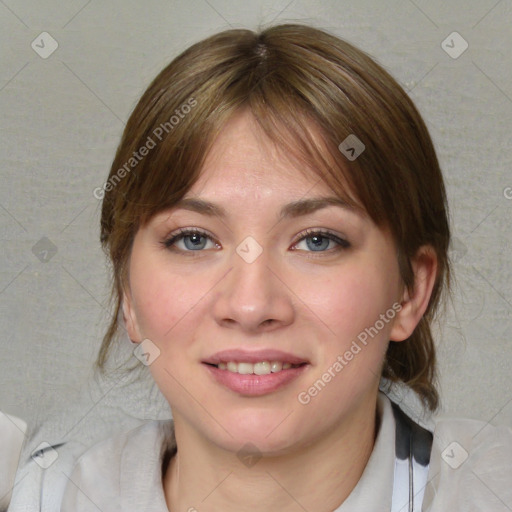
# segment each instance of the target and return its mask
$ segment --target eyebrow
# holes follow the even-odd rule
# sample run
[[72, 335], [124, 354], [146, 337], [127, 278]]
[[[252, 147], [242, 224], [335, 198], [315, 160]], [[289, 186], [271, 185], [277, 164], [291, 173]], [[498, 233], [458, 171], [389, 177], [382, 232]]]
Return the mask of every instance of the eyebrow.
[[[321, 209], [331, 206], [337, 206], [348, 210], [354, 212], [356, 208], [342, 199], [334, 196], [327, 197], [316, 197], [294, 201], [282, 207], [279, 216], [280, 219], [289, 218], [293, 218], [312, 213]], [[184, 198], [176, 203], [172, 209], [184, 209], [212, 217], [226, 218], [226, 211], [222, 206], [203, 200], [195, 198]]]

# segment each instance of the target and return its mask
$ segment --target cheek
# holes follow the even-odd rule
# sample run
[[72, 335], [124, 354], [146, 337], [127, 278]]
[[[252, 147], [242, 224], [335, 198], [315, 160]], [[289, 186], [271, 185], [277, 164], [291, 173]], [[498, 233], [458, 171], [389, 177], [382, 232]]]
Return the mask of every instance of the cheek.
[[193, 275], [186, 277], [179, 275], [164, 265], [155, 262], [147, 264], [141, 262], [137, 265], [132, 267], [131, 279], [131, 289], [135, 300], [136, 316], [143, 335], [158, 344], [173, 338], [181, 338], [177, 333], [187, 327], [194, 314], [194, 310], [199, 304], [202, 298], [207, 292], [207, 287], [198, 277]]
[[[392, 323], [390, 314], [385, 318], [386, 322], [379, 321], [382, 314], [386, 314], [396, 300], [398, 287], [394, 285], [398, 282], [397, 269], [392, 265], [383, 266], [384, 262], [375, 263], [363, 259], [340, 270], [321, 283], [312, 281], [302, 288], [302, 297], [308, 297], [304, 302], [310, 309], [321, 322], [327, 330], [327, 339], [332, 340], [327, 356], [333, 358], [333, 352], [343, 353], [359, 335], [363, 340], [369, 328], [374, 336], [368, 339], [387, 342]], [[377, 323], [378, 336], [372, 328]], [[375, 350], [380, 353], [379, 346]]]
[[315, 293], [315, 302], [318, 309], [330, 322], [339, 327], [347, 327], [365, 320], [374, 322], [378, 316], [391, 306], [393, 295], [385, 284], [379, 281], [378, 277], [368, 272], [362, 274], [353, 274], [341, 276], [337, 283], [333, 278], [328, 284], [329, 290], [324, 294]]
[[319, 345], [317, 365], [298, 399], [299, 403], [307, 405], [309, 413], [327, 423], [339, 420], [340, 415], [345, 414], [378, 384], [395, 312], [392, 307], [397, 295], [398, 272], [391, 260], [387, 266], [382, 263], [362, 259], [335, 273], [320, 287], [303, 288], [302, 293], [308, 294], [312, 304], [311, 309], [317, 318], [315, 324], [324, 333], [317, 338]]

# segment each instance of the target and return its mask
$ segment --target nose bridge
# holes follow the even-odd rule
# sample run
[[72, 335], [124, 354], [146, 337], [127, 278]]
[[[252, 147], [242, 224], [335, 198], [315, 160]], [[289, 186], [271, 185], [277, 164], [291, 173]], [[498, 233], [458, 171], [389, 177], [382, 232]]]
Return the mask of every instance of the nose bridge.
[[245, 330], [255, 330], [263, 324], [270, 324], [269, 320], [281, 324], [290, 322], [293, 316], [293, 310], [288, 290], [276, 276], [270, 251], [263, 248], [253, 237], [247, 237], [237, 247], [230, 258], [230, 266], [231, 270], [222, 284], [216, 299], [214, 310], [217, 321], [231, 324], [235, 323]]

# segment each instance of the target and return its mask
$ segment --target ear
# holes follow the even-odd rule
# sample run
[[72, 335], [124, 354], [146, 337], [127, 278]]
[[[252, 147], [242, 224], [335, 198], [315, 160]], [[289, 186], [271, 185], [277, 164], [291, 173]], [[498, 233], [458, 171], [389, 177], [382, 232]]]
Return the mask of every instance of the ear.
[[126, 329], [130, 339], [134, 343], [138, 343], [142, 340], [134, 307], [130, 291], [131, 290], [123, 289], [122, 300], [123, 318]]
[[418, 250], [416, 255], [411, 262], [414, 274], [414, 282], [413, 289], [409, 290], [405, 287], [403, 293], [401, 304], [401, 309], [396, 315], [390, 335], [390, 341], [403, 341], [410, 337], [427, 309], [435, 282], [437, 274], [437, 256], [435, 251], [430, 245], [424, 245]]

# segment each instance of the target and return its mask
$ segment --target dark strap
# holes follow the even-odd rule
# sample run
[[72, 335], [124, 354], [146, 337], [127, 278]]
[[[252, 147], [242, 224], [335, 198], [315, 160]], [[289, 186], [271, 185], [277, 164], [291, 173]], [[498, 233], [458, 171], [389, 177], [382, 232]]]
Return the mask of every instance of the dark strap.
[[414, 482], [414, 467], [419, 465], [425, 467], [429, 467], [433, 438], [433, 433], [415, 422], [408, 416], [404, 412], [397, 404], [391, 401], [396, 424], [395, 453], [397, 459], [409, 461], [409, 470], [408, 481], [402, 485], [408, 485], [409, 504], [408, 511], [412, 512], [416, 510], [420, 510], [421, 503], [414, 503], [415, 496], [419, 493], [424, 485], [424, 482]]

